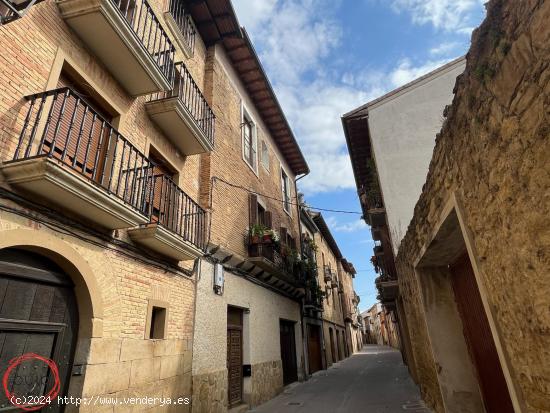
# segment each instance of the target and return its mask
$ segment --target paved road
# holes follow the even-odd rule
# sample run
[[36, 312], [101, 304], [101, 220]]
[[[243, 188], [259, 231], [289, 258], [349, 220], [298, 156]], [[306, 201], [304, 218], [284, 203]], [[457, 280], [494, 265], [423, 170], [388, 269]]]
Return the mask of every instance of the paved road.
[[343, 361], [334, 365], [330, 369], [316, 373], [309, 381], [288, 386], [282, 394], [266, 403], [252, 410], [253, 412], [276, 413], [283, 412], [310, 413], [430, 413], [421, 400], [420, 394], [402, 361], [400, 353], [390, 348], [370, 345], [365, 347], [362, 351]]

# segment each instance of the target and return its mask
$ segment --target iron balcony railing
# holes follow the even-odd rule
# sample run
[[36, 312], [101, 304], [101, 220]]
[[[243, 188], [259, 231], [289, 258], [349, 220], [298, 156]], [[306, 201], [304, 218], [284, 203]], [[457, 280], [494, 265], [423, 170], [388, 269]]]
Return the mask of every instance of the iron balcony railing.
[[325, 265], [324, 268], [324, 278], [325, 282], [329, 282], [332, 281], [332, 271], [330, 267], [331, 266]]
[[155, 93], [150, 96], [149, 100], [152, 101], [176, 97], [181, 101], [191, 116], [199, 127], [204, 133], [211, 144], [214, 145], [214, 128], [215, 116], [212, 110], [208, 104], [200, 89], [193, 79], [190, 73], [183, 62], [178, 62], [173, 67], [170, 79], [173, 80], [173, 88], [171, 91]]
[[21, 17], [35, 4], [42, 0], [11, 1], [13, 0], [0, 0], [0, 26], [8, 23], [17, 19]]
[[365, 193], [366, 202], [368, 210], [372, 210], [383, 209], [384, 205], [381, 193], [378, 191], [371, 190], [366, 192]]
[[169, 11], [177, 25], [189, 50], [193, 53], [195, 45], [195, 41], [196, 31], [192, 21], [191, 16], [187, 13], [185, 9], [183, 0], [170, 0]]
[[146, 188], [142, 178], [151, 172], [151, 162], [74, 91], [69, 88], [61, 88], [54, 90], [36, 94], [26, 97], [30, 102], [13, 160], [17, 160], [48, 156], [59, 160], [72, 170], [82, 175], [108, 192], [113, 194], [138, 211], [143, 212], [146, 199]]
[[167, 79], [171, 80], [175, 55], [175, 48], [163, 28], [147, 0], [108, 0], [113, 2], [125, 19], [135, 34]]
[[206, 235], [207, 231], [205, 211], [169, 178], [163, 175], [154, 175], [155, 164], [137, 149], [76, 92], [67, 87], [28, 96], [29, 105], [12, 162], [25, 159], [44, 157], [54, 158], [73, 171], [83, 176], [93, 184], [114, 195], [139, 212], [190, 242], [202, 250], [206, 248]]
[[202, 208], [167, 176], [163, 175], [156, 175], [152, 177], [152, 183], [147, 204], [147, 216], [149, 216], [152, 223], [156, 223], [175, 233], [187, 241], [195, 245], [203, 251], [206, 250], [207, 238], [206, 239], [207, 227], [207, 219], [205, 210]]

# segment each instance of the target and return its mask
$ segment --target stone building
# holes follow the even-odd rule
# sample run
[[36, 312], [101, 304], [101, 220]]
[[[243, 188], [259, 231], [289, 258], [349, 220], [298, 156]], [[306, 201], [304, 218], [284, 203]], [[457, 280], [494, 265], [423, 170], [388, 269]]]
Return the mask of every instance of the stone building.
[[348, 356], [353, 354], [361, 349], [363, 341], [362, 334], [362, 321], [358, 307], [360, 299], [353, 287], [353, 280], [357, 273], [352, 263], [343, 258], [339, 263], [340, 267], [341, 280], [343, 284], [343, 292], [341, 298], [342, 302], [344, 319], [346, 328], [346, 339], [347, 337], [346, 355]]
[[[0, 367], [4, 373], [9, 360], [29, 351], [54, 360], [59, 367], [61, 396], [157, 397], [183, 398], [176, 410], [189, 410], [197, 259], [205, 253], [208, 236], [207, 212], [199, 205], [201, 156], [214, 148], [214, 114], [204, 94], [208, 82], [205, 69], [208, 54], [205, 43], [180, 2], [151, 1], [69, 0], [36, 2], [21, 18], [23, 7], [33, 3], [2, 1], [0, 33], [0, 130], [0, 320], [3, 328]], [[45, 389], [35, 384], [11, 388], [18, 394], [39, 395], [54, 383], [47, 382]], [[92, 407], [69, 405], [66, 411], [89, 411]], [[163, 411], [169, 409], [148, 402], [140, 407]], [[0, 406], [5, 407], [9, 404], [2, 391]], [[127, 411], [137, 406], [116, 406], [116, 410]], [[48, 411], [62, 410], [55, 400]]]
[[210, 232], [207, 256], [199, 263], [193, 351], [193, 412], [215, 412], [242, 405], [257, 406], [281, 392], [284, 386], [304, 377], [301, 305], [304, 292], [296, 265], [300, 254], [299, 212], [296, 199], [296, 178], [308, 173], [308, 168], [247, 34], [240, 26], [228, 0], [190, 5], [190, 12], [196, 21], [201, 21], [199, 30], [208, 47], [205, 68], [205, 92], [216, 115], [216, 150], [201, 157], [201, 203], [211, 211]]
[[324, 353], [327, 368], [333, 364], [347, 357], [347, 346], [346, 329], [343, 310], [343, 275], [340, 271], [341, 267], [342, 254], [327, 225], [321, 213], [316, 212], [311, 214], [313, 220], [319, 231], [315, 235], [314, 241], [317, 248], [317, 266], [319, 286], [324, 293], [322, 320], [323, 321]]
[[334, 363], [350, 356], [362, 347], [362, 328], [358, 308], [359, 298], [353, 288], [353, 282], [356, 272], [354, 266], [343, 257], [321, 213], [311, 211], [306, 207], [301, 207], [301, 224], [303, 273], [305, 294], [303, 304], [305, 371], [308, 375], [329, 367]]
[[550, 412], [550, 325], [549, 242], [550, 215], [548, 197], [550, 190], [548, 159], [550, 153], [548, 104], [550, 97], [550, 25], [550, 1], [532, 1], [492, 0], [487, 5], [487, 17], [481, 26], [474, 32], [464, 74], [457, 79], [452, 105], [445, 112], [446, 119], [436, 140], [427, 178], [397, 255], [399, 291], [407, 324], [402, 330], [408, 332], [410, 343], [409, 366], [427, 402], [438, 412]]
[[[462, 57], [451, 62], [344, 115], [342, 120], [362, 208], [366, 222], [371, 226], [372, 237], [375, 243], [371, 260], [378, 276], [375, 281], [380, 301], [390, 313], [388, 317], [402, 321], [398, 327], [407, 325], [407, 321], [398, 292], [398, 275], [395, 265], [395, 258], [406, 227], [412, 216], [415, 203], [422, 189], [435, 141], [435, 135], [441, 129], [444, 107], [451, 103], [456, 77], [464, 71], [466, 60]], [[406, 329], [402, 331], [405, 359], [412, 357]], [[392, 340], [392, 345], [398, 346], [396, 340]]]

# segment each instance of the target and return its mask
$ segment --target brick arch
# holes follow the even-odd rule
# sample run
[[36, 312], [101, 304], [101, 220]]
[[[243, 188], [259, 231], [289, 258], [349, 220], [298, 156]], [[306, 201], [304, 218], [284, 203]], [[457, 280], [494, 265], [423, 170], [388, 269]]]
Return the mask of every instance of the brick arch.
[[92, 269], [83, 257], [67, 243], [53, 236], [34, 230], [16, 229], [2, 232], [0, 240], [0, 249], [11, 247], [29, 250], [45, 256], [53, 261], [71, 277], [75, 285], [74, 289], [79, 313], [79, 331], [78, 336], [79, 340], [94, 337], [101, 337], [103, 332], [102, 324], [103, 318], [103, 303], [99, 287]]

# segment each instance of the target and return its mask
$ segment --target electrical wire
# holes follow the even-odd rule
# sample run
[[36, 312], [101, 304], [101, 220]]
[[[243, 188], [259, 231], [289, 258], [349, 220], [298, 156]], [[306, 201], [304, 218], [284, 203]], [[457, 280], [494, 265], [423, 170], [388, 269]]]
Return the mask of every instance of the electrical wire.
[[[224, 179], [213, 175], [212, 180], [213, 183], [217, 181], [221, 182], [229, 186], [234, 188], [243, 190], [249, 193], [255, 194], [263, 197], [269, 199], [294, 206], [301, 206], [301, 205], [290, 201], [286, 201], [280, 198], [275, 197], [271, 196], [252, 190], [241, 185], [231, 183]], [[309, 205], [304, 205], [309, 209], [315, 211], [319, 211], [336, 213], [362, 215], [364, 214], [362, 212], [331, 209], [311, 206]]]

